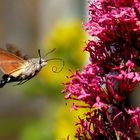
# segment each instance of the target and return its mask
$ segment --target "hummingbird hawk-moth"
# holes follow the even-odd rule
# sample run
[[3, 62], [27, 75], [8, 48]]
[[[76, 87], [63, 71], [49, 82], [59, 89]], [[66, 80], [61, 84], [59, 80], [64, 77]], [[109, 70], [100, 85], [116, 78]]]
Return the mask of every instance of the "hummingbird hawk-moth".
[[28, 56], [23, 56], [20, 52], [14, 45], [9, 44], [5, 47], [7, 47], [7, 50], [1, 49], [0, 47], [0, 70], [5, 74], [2, 76], [2, 80], [0, 82], [0, 88], [1, 88], [7, 83], [14, 82], [18, 82], [17, 85], [20, 85], [26, 82], [32, 78], [39, 73], [42, 68], [47, 65], [48, 61], [54, 60], [58, 60], [63, 62], [63, 65], [59, 71], [57, 69], [54, 65], [52, 68], [53, 72], [59, 72], [63, 69], [64, 65], [64, 61], [60, 58], [54, 58], [46, 59], [46, 56], [51, 53], [55, 51], [55, 49], [54, 49], [49, 52], [43, 57], [41, 57], [41, 54], [39, 49], [38, 51], [39, 57], [37, 58], [32, 58], [30, 59], [26, 57]]

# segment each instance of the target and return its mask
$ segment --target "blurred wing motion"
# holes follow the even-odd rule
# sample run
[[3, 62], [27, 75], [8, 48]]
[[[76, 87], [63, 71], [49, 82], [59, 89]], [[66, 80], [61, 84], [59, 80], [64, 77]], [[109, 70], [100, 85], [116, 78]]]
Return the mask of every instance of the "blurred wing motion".
[[21, 72], [21, 68], [23, 64], [24, 64], [26, 60], [24, 60], [24, 59], [13, 54], [0, 48], [0, 70], [5, 74], [11, 75], [15, 77], [19, 75]]
[[17, 45], [12, 44], [8, 44], [10, 43], [6, 44], [6, 47], [7, 51], [11, 53], [16, 55], [17, 56], [22, 58], [26, 60], [30, 58], [26, 55], [23, 55], [21, 51], [15, 46]]

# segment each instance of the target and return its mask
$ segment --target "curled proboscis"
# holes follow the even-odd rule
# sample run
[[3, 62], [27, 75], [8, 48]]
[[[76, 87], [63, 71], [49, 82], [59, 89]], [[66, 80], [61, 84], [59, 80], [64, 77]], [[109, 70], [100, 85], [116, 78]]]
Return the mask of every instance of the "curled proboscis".
[[55, 66], [52, 66], [52, 70], [54, 73], [58, 73], [62, 71], [64, 67], [64, 61], [60, 58], [50, 58], [52, 59], [48, 59], [45, 61], [57, 60], [62, 62], [62, 67], [58, 70], [59, 69]]

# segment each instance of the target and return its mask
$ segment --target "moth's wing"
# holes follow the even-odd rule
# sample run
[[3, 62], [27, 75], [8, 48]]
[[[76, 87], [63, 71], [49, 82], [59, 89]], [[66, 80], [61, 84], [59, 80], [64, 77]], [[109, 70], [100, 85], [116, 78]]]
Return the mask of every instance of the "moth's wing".
[[9, 74], [13, 76], [18, 76], [19, 73], [20, 75], [22, 65], [27, 61], [23, 59], [22, 58], [15, 55], [4, 50], [0, 48], [0, 70], [5, 74]]
[[6, 47], [7, 51], [13, 54], [15, 54], [15, 55], [20, 57], [24, 59], [25, 60], [29, 59], [29, 56], [25, 55], [23, 55], [21, 51], [16, 47], [16, 45], [8, 43], [7, 45], [6, 43]]
[[18, 51], [17, 47], [13, 44], [7, 43], [6, 46], [7, 51], [13, 53], [14, 53]]

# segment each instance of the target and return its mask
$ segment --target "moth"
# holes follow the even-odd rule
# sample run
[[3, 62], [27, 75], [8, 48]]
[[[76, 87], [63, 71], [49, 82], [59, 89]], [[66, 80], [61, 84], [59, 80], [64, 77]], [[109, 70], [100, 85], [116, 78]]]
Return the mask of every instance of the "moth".
[[20, 85], [26, 82], [31, 79], [38, 74], [43, 67], [47, 65], [48, 61], [55, 60], [63, 61], [61, 62], [63, 63], [61, 68], [58, 72], [57, 67], [53, 66], [52, 68], [53, 72], [57, 73], [61, 71], [63, 69], [64, 65], [64, 61], [60, 58], [54, 58], [46, 59], [46, 56], [51, 53], [55, 51], [57, 49], [54, 49], [49, 52], [43, 57], [41, 57], [41, 54], [39, 49], [38, 52], [39, 57], [37, 58], [30, 58], [32, 59], [27, 58], [27, 56], [22, 55], [20, 51], [13, 45], [9, 44], [6, 45], [7, 49], [8, 50], [1, 49], [0, 47], [0, 70], [5, 74], [2, 76], [2, 80], [0, 80], [0, 88], [2, 88], [6, 83], [15, 82], [19, 82], [15, 85]]

